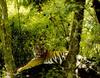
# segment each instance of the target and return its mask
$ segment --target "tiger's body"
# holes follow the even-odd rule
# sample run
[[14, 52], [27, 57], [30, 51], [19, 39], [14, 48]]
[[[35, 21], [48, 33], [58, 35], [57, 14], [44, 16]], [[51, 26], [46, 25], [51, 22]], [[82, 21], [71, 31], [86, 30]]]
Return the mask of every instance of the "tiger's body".
[[55, 51], [53, 52], [49, 52], [47, 56], [44, 61], [44, 64], [63, 64], [61, 63], [65, 60], [68, 53], [68, 51], [61, 52], [59, 51]]
[[39, 56], [39, 53], [38, 55], [38, 56], [37, 56], [27, 63], [25, 66], [21, 67], [17, 70], [17, 74], [23, 71], [24, 70], [37, 66], [43, 64], [57, 64], [61, 65], [64, 60], [65, 60], [68, 53], [68, 51], [58, 51], [48, 52], [48, 51], [44, 53]]

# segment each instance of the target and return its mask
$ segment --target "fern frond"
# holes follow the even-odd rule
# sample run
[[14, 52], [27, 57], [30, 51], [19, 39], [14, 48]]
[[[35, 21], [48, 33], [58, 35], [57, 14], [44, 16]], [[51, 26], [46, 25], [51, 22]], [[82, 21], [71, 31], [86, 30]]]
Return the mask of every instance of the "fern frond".
[[17, 70], [17, 74], [23, 71], [24, 70], [37, 66], [41, 64], [43, 64], [44, 59], [42, 58], [34, 58], [36, 59], [32, 59], [32, 60], [27, 63], [29, 64], [24, 65], [26, 66], [21, 67]]

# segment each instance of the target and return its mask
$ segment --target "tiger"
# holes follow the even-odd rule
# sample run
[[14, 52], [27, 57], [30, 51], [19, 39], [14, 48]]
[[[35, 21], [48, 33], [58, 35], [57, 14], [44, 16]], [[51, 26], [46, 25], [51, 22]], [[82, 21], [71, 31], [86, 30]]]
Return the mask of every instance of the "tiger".
[[61, 65], [64, 60], [66, 59], [68, 52], [69, 51], [52, 51], [54, 52], [50, 51], [48, 52], [47, 50], [44, 54], [43, 52], [39, 57], [39, 53], [38, 56], [29, 61], [25, 66], [21, 67], [17, 70], [17, 74], [23, 71], [24, 70], [37, 66], [41, 64], [57, 64]]
[[52, 51], [54, 52], [49, 52], [47, 57], [45, 58], [44, 63], [45, 64], [60, 64], [61, 65], [64, 60], [65, 60], [68, 53], [68, 51]]

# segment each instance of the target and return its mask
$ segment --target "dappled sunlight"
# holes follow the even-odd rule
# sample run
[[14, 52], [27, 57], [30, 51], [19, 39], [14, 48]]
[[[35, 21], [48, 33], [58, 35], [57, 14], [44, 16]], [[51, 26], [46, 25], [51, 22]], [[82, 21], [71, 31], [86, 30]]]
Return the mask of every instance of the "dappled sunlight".
[[[18, 8], [19, 6], [15, 5], [15, 3], [13, 2], [11, 3], [9, 3], [8, 6], [8, 15], [11, 16], [18, 14]], [[26, 8], [23, 6], [21, 6], [20, 5], [19, 13], [23, 15], [27, 15], [30, 11], [31, 6], [30, 8], [30, 6]]]
[[17, 9], [15, 7], [14, 2], [8, 5], [8, 15], [11, 16], [18, 14], [17, 13]]
[[25, 8], [24, 6], [20, 6], [19, 13], [24, 14], [22, 15], [27, 15], [30, 11], [30, 7]]

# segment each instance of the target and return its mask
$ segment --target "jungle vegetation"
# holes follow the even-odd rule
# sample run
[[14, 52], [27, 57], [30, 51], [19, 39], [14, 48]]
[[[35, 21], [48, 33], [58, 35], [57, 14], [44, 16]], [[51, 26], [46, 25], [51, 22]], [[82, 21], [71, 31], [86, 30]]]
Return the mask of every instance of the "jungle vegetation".
[[[38, 78], [74, 78], [74, 73], [76, 62], [76, 55], [80, 54], [81, 55], [86, 57], [89, 58], [95, 57], [95, 60], [96, 64], [100, 65], [100, 0], [0, 0], [0, 78], [15, 78], [16, 73], [17, 73], [19, 68], [28, 65], [21, 70], [19, 70], [20, 72], [25, 74], [21, 74], [18, 78], [28, 78], [26, 77], [32, 78], [36, 78], [38, 75]], [[61, 57], [63, 52], [67, 52], [66, 58], [61, 65], [52, 64], [52, 65], [49, 64], [43, 68], [41, 68], [43, 64], [44, 60], [46, 60], [52, 58], [56, 56]], [[37, 73], [33, 73], [31, 72], [35, 70], [39, 72]], [[32, 76], [26, 75], [27, 72], [34, 76]], [[36, 58], [34, 57], [39, 57], [34, 61], [30, 60]], [[49, 68], [47, 69], [45, 71], [45, 68]], [[34, 67], [38, 67], [38, 69], [36, 68]]]

